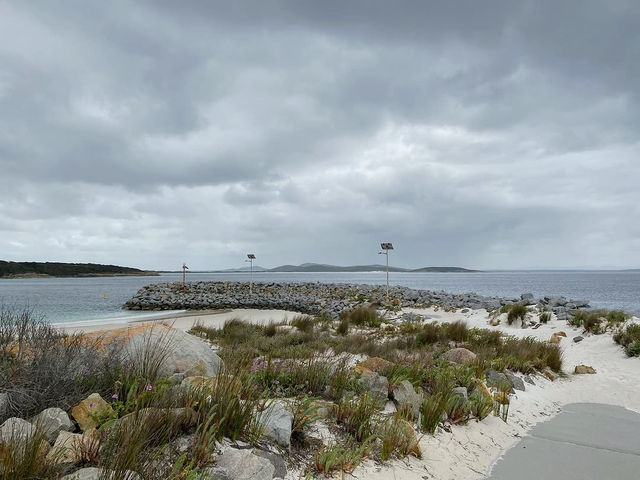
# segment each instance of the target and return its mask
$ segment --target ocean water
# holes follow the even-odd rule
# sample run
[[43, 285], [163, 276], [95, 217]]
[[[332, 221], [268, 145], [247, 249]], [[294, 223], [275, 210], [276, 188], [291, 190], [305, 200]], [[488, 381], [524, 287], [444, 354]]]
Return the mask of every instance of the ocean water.
[[[517, 297], [522, 293], [531, 292], [537, 297], [548, 295], [562, 295], [570, 299], [588, 300], [593, 307], [622, 309], [634, 313], [640, 313], [640, 272], [602, 271], [492, 271], [473, 273], [390, 273], [390, 284], [420, 289], [439, 290], [454, 293], [475, 292], [486, 296]], [[132, 317], [155, 315], [151, 313], [130, 312], [121, 309], [122, 305], [143, 286], [153, 283], [181, 281], [181, 274], [164, 274], [154, 277], [41, 278], [35, 279], [0, 279], [0, 303], [6, 306], [30, 307], [52, 323], [100, 322], [106, 319], [115, 322], [123, 322]], [[385, 284], [385, 272], [363, 273], [269, 273], [255, 272], [253, 277], [255, 282], [307, 282], [373, 284]], [[249, 281], [249, 273], [220, 274], [190, 273], [187, 281]]]

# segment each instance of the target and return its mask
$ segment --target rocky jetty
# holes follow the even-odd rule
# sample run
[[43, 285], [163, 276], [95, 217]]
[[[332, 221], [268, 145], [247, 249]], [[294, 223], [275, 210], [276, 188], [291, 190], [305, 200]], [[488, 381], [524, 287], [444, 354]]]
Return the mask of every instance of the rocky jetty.
[[[152, 284], [141, 289], [123, 306], [127, 310], [198, 310], [243, 308], [291, 310], [313, 315], [326, 314], [334, 318], [338, 318], [341, 312], [363, 304], [387, 305], [386, 290], [383, 286], [315, 283], [257, 283], [253, 285], [253, 292], [249, 294], [249, 284], [245, 282], [190, 282], [183, 293], [181, 283]], [[563, 319], [568, 318], [572, 309], [589, 308], [588, 302], [567, 300], [563, 297], [546, 296], [536, 300], [532, 294], [522, 294], [520, 298], [487, 297], [472, 293], [455, 294], [439, 291], [419, 290], [406, 287], [394, 286], [389, 290], [389, 304], [393, 307], [424, 307], [436, 305], [443, 308], [496, 310], [504, 305], [518, 303], [529, 305], [537, 304], [547, 307]]]

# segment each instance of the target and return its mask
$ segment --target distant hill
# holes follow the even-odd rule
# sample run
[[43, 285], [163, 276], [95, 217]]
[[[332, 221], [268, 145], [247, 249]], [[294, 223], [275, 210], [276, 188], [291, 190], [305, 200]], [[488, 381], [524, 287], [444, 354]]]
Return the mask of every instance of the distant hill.
[[0, 278], [48, 277], [80, 277], [103, 276], [140, 275], [157, 275], [157, 272], [151, 272], [129, 267], [88, 263], [70, 263], [48, 262], [13, 262], [0, 260]]
[[[336, 272], [372, 272], [385, 271], [387, 266], [379, 264], [350, 266], [338, 266], [325, 264], [307, 263], [299, 265], [284, 265], [270, 269], [264, 269], [261, 267], [254, 267], [254, 272], [289, 272], [293, 273]], [[477, 270], [471, 270], [458, 267], [426, 267], [415, 269], [411, 269], [389, 266], [389, 272], [414, 272], [418, 273], [423, 272], [439, 272], [452, 273], [461, 272], [477, 272]], [[220, 272], [244, 272], [249, 270], [246, 267], [241, 269], [233, 269]]]

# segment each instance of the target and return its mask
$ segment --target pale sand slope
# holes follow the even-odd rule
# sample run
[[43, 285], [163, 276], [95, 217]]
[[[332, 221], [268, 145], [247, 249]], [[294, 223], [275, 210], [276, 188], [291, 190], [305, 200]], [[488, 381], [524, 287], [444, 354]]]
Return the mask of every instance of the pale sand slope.
[[[627, 358], [622, 349], [612, 341], [611, 335], [587, 336], [581, 343], [574, 343], [571, 339], [582, 332], [561, 322], [553, 320], [535, 330], [506, 325], [505, 321], [498, 327], [488, 326], [488, 314], [484, 310], [465, 313], [447, 313], [442, 311], [409, 309], [405, 311], [426, 314], [437, 322], [466, 321], [469, 327], [496, 328], [505, 333], [520, 337], [532, 336], [538, 339], [547, 341], [553, 332], [562, 330], [569, 336], [560, 342], [564, 352], [564, 370], [569, 377], [551, 382], [545, 378], [535, 377], [536, 386], [526, 385], [526, 392], [517, 391], [512, 400], [507, 424], [492, 415], [481, 422], [471, 421], [467, 426], [454, 426], [451, 433], [439, 430], [434, 437], [426, 435], [419, 441], [424, 456], [422, 460], [412, 458], [380, 467], [369, 460], [354, 472], [356, 478], [370, 480], [420, 480], [424, 479], [453, 480], [485, 478], [494, 463], [507, 449], [511, 447], [537, 423], [547, 420], [558, 412], [563, 404], [579, 402], [591, 402], [617, 405], [640, 412], [640, 358]], [[598, 371], [596, 375], [572, 375], [573, 368], [580, 363], [592, 366]]]
[[227, 320], [236, 318], [250, 323], [265, 324], [271, 321], [278, 322], [290, 320], [301, 313], [291, 311], [279, 310], [235, 309], [234, 310], [185, 312], [156, 316], [151, 319], [133, 320], [128, 323], [76, 324], [58, 327], [69, 333], [84, 332], [89, 333], [121, 328], [148, 323], [162, 323], [183, 331], [188, 331], [194, 324], [199, 323], [207, 327], [221, 328]]

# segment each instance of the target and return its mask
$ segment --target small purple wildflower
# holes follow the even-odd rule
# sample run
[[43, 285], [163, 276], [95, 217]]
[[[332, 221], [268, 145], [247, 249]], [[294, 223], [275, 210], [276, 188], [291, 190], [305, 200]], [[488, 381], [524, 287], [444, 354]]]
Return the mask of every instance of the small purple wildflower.
[[116, 393], [114, 393], [111, 397], [111, 398], [116, 400], [119, 399], [119, 395]]
[[149, 385], [146, 385], [145, 389], [148, 391], [152, 391], [153, 388], [152, 385], [148, 384]]

